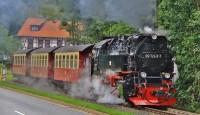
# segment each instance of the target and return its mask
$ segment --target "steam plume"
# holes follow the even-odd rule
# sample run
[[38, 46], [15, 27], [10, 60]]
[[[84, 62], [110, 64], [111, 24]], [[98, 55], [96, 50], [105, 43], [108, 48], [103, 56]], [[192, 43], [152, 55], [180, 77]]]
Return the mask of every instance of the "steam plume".
[[82, 16], [86, 18], [91, 17], [96, 17], [104, 19], [118, 21], [122, 21], [136, 26], [140, 28], [146, 26], [150, 26], [151, 28], [154, 24], [156, 12], [156, 0], [79, 0], [79, 5], [78, 5]]

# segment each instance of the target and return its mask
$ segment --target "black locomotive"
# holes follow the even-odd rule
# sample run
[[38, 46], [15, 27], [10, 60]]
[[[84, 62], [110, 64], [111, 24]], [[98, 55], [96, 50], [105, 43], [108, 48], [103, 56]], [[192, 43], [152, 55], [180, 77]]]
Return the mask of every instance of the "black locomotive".
[[123, 93], [125, 100], [131, 102], [136, 105], [146, 105], [165, 106], [169, 106], [175, 103], [176, 99], [171, 96], [176, 91], [173, 87], [172, 79], [174, 75], [173, 71], [174, 67], [174, 63], [172, 58], [173, 58], [168, 47], [167, 38], [164, 36], [158, 36], [154, 34], [151, 35], [141, 34], [139, 35], [128, 36], [116, 37], [110, 37], [106, 39], [95, 45], [93, 52], [94, 58], [94, 63], [93, 67], [94, 71], [101, 74], [105, 72], [105, 71], [109, 69], [115, 72], [115, 74], [108, 74], [107, 77], [110, 81], [113, 87], [117, 87], [117, 84], [121, 83], [123, 86]]

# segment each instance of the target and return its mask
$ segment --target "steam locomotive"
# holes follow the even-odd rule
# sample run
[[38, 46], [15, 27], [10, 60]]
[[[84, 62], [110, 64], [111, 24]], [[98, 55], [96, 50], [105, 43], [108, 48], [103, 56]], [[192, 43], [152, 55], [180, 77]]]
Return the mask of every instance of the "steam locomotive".
[[173, 73], [174, 67], [174, 60], [171, 54], [167, 45], [167, 39], [165, 36], [149, 35], [135, 35], [131, 36], [125, 36], [117, 38], [110, 38], [103, 41], [95, 45], [93, 49], [94, 57], [94, 70], [101, 74], [105, 72], [108, 68], [115, 72], [111, 74], [108, 74], [106, 78], [107, 78], [112, 87], [117, 87], [120, 83], [123, 87], [123, 96], [125, 100], [134, 104], [134, 105], [163, 106], [170, 106], [176, 103], [176, 99], [172, 96], [176, 91], [173, 85], [172, 79], [173, 79], [175, 73]]
[[174, 61], [172, 56], [167, 45], [167, 38], [164, 36], [142, 34], [127, 36], [115, 37], [108, 37], [100, 42], [96, 44], [92, 45], [78, 45], [62, 47], [50, 48], [40, 48], [17, 51], [13, 56], [13, 73], [17, 75], [26, 76], [30, 76], [36, 78], [48, 79], [54, 82], [61, 84], [65, 87], [72, 83], [76, 83], [80, 79], [83, 72], [84, 72], [84, 68], [89, 68], [88, 73], [92, 76], [96, 74], [102, 75], [104, 73], [108, 70], [114, 71], [105, 75], [103, 79], [104, 83], [110, 84], [113, 88], [114, 87], [122, 86], [123, 92], [123, 96], [126, 101], [131, 103], [135, 105], [148, 106], [162, 106], [166, 107], [171, 106], [176, 103], [176, 99], [172, 96], [176, 91], [174, 87], [173, 88], [174, 83], [172, 81], [174, 75], [173, 71], [174, 67]]

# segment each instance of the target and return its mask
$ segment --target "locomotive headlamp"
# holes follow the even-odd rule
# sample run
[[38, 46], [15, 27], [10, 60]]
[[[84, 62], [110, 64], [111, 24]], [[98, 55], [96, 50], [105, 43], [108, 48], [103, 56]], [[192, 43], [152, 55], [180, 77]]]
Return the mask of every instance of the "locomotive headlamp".
[[166, 79], [169, 79], [170, 78], [170, 74], [169, 73], [165, 73], [164, 75]]
[[146, 72], [141, 72], [140, 74], [142, 78], [146, 78], [147, 76]]
[[155, 40], [157, 39], [157, 35], [153, 34], [155, 35], [152, 35], [152, 39]]

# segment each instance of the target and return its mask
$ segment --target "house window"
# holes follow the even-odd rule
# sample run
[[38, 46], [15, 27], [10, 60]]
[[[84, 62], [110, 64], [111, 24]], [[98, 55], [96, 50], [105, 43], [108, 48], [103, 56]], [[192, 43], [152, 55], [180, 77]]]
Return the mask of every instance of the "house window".
[[57, 40], [57, 46], [62, 46], [62, 40]]
[[39, 31], [40, 30], [40, 26], [38, 25], [31, 25], [31, 31]]
[[38, 40], [38, 47], [41, 48], [43, 47], [43, 40]]
[[32, 49], [33, 47], [33, 39], [28, 39], [28, 49]]
[[49, 48], [50, 46], [50, 40], [45, 40], [45, 48]]

